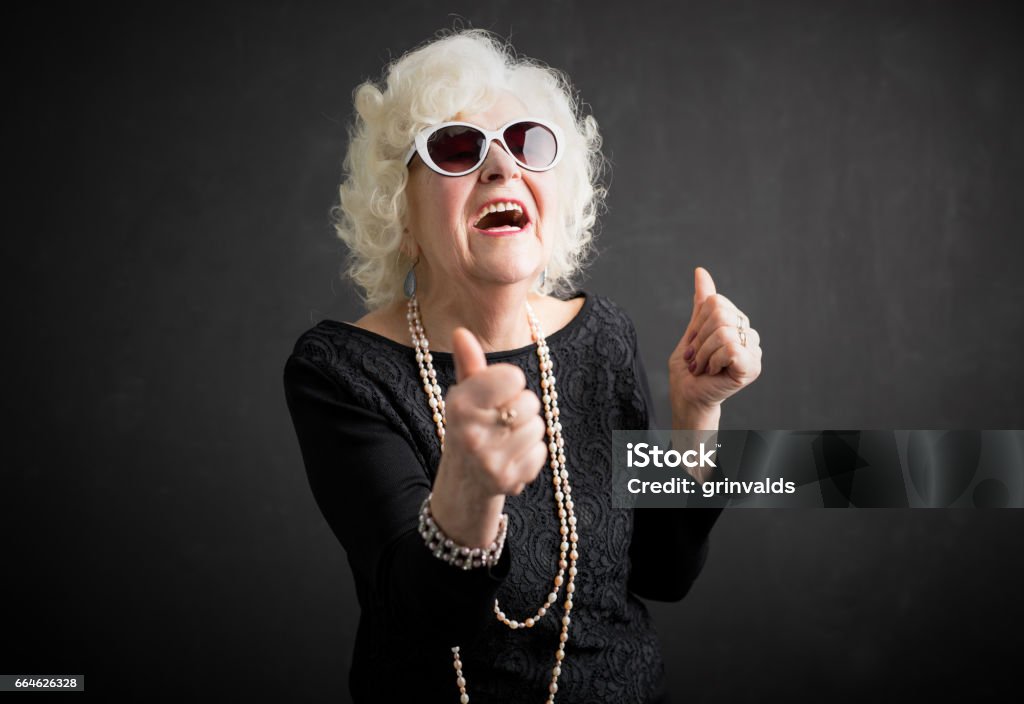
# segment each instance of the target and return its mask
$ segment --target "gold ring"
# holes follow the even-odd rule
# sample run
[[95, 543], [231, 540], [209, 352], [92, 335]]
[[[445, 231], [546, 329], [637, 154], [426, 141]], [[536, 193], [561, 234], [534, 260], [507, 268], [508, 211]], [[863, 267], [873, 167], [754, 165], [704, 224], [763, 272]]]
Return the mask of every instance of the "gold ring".
[[499, 410], [499, 423], [508, 428], [512, 428], [516, 419], [518, 414], [515, 409], [503, 408]]
[[738, 332], [741, 345], [745, 347], [747, 346], [747, 336], [745, 331], [741, 328]]

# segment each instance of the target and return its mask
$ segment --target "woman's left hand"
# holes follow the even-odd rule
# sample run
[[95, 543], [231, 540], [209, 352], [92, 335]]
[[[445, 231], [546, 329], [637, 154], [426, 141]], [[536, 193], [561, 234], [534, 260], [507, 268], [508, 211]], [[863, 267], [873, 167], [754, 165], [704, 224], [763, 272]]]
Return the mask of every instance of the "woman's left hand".
[[717, 294], [711, 275], [704, 268], [696, 268], [694, 280], [695, 296], [691, 319], [679, 343], [669, 359], [670, 397], [673, 415], [679, 418], [715, 410], [725, 400], [755, 380], [760, 375], [762, 353], [759, 334], [750, 326], [749, 319], [727, 297]]

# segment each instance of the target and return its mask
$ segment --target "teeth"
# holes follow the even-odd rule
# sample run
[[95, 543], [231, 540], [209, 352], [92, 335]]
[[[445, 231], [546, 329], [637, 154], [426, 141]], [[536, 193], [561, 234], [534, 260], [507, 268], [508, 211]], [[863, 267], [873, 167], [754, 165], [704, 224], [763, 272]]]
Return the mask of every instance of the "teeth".
[[476, 217], [476, 223], [488, 214], [494, 212], [504, 212], [510, 210], [521, 212], [523, 212], [523, 208], [518, 203], [512, 202], [501, 202], [489, 204], [479, 211]]

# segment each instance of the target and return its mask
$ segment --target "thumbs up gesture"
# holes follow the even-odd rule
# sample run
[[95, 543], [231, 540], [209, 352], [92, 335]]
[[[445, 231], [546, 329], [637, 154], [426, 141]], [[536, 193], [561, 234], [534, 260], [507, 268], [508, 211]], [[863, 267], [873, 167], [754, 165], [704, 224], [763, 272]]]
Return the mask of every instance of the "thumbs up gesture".
[[726, 297], [717, 293], [712, 277], [705, 269], [698, 267], [694, 275], [694, 300], [691, 318], [683, 335], [669, 359], [670, 397], [674, 417], [683, 418], [717, 409], [723, 401], [754, 381], [760, 375], [762, 354], [759, 334], [750, 326], [748, 317]]
[[548, 450], [545, 442], [546, 426], [540, 413], [541, 404], [536, 394], [527, 388], [525, 374], [518, 366], [504, 363], [489, 365], [477, 338], [466, 328], [456, 328], [452, 341], [457, 383], [450, 388], [445, 399], [446, 429], [443, 454], [432, 493], [431, 506], [434, 517], [452, 539], [467, 546], [486, 546], [493, 540], [505, 495], [518, 495], [539, 473], [546, 463]]

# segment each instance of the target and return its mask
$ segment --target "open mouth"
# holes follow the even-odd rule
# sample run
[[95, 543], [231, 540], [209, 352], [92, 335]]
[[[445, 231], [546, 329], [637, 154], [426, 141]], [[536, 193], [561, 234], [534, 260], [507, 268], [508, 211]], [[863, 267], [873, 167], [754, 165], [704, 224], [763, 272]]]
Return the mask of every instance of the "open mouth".
[[478, 229], [492, 234], [519, 232], [530, 222], [528, 217], [519, 203], [507, 201], [505, 202], [496, 202], [486, 205], [477, 215], [474, 226]]

